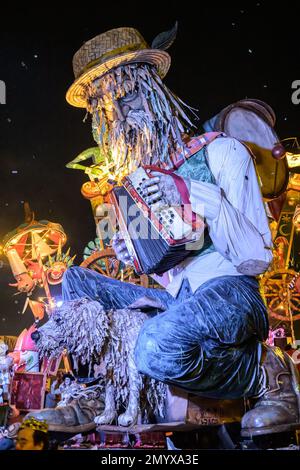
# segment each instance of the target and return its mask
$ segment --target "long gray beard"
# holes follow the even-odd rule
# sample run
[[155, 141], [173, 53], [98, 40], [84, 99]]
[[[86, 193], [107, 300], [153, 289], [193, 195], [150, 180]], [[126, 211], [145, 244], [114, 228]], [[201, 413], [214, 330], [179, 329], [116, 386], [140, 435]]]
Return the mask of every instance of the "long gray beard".
[[143, 110], [129, 112], [125, 121], [116, 121], [112, 123], [107, 120], [102, 109], [103, 105], [101, 99], [101, 80], [93, 82], [87, 90], [88, 110], [93, 114], [93, 134], [100, 148], [108, 158], [112, 157], [116, 170], [127, 171], [132, 171], [141, 164], [145, 165], [150, 164], [170, 168], [174, 167], [173, 156], [178, 151], [183, 157], [185, 149], [185, 145], [183, 141], [183, 134], [189, 133], [195, 127], [185, 110], [186, 109], [196, 116], [192, 108], [185, 104], [166, 87], [153, 67], [146, 65], [138, 65], [134, 64], [119, 67], [115, 72], [111, 72], [104, 78], [115, 96], [122, 96], [123, 92], [130, 92], [138, 86], [143, 104]]
[[119, 163], [120, 169], [129, 164], [129, 170], [132, 171], [140, 165], [159, 164], [160, 158], [159, 148], [162, 148], [162, 143], [164, 136], [158, 134], [156, 130], [155, 125], [148, 114], [141, 110], [137, 111], [131, 110], [128, 114], [126, 121], [116, 121], [112, 127], [110, 133], [112, 148], [116, 149], [116, 153], [121, 157]]

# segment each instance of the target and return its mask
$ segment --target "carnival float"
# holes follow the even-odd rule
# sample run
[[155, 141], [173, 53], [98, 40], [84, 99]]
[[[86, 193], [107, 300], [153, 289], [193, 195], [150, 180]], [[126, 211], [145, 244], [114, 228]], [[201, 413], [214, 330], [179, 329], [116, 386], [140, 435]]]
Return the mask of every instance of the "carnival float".
[[[25, 222], [8, 234], [3, 241], [3, 251], [9, 262], [16, 281], [12, 286], [25, 296], [23, 312], [29, 307], [33, 314], [33, 323], [24, 330], [14, 344], [4, 338], [0, 345], [0, 388], [1, 424], [4, 428], [25, 416], [46, 421], [50, 432], [63, 442], [62, 436], [69, 435], [66, 446], [81, 448], [90, 445], [99, 448], [171, 448], [176, 445], [190, 445], [194, 438], [199, 446], [209, 432], [227, 448], [244, 448], [255, 443], [252, 439], [236, 437], [243, 415], [249, 406], [247, 399], [225, 399], [205, 398], [140, 374], [135, 364], [134, 350], [139, 332], [149, 317], [151, 308], [161, 310], [158, 302], [148, 299], [147, 310], [141, 310], [139, 303], [127, 308], [111, 309], [108, 315], [95, 299], [89, 298], [88, 293], [80, 299], [70, 297], [66, 303], [60, 295], [59, 302], [51, 292], [53, 286], [59, 286], [76, 260], [69, 250], [63, 253], [68, 238], [61, 224], [44, 220], [36, 221], [32, 210], [25, 204]], [[273, 260], [266, 272], [258, 276], [261, 293], [268, 311], [270, 327], [267, 343], [289, 353], [295, 364], [300, 365], [300, 236], [300, 148], [297, 138], [282, 139], [275, 131], [276, 119], [274, 111], [268, 104], [256, 99], [246, 99], [230, 105], [200, 127], [204, 135], [225, 134], [242, 142], [251, 153], [260, 185], [273, 241]], [[115, 151], [104, 152], [100, 144], [82, 152], [66, 165], [69, 169], [81, 171], [89, 178], [82, 183], [81, 194], [90, 203], [95, 223], [95, 239], [87, 240], [80, 267], [109, 278], [143, 287], [161, 289], [158, 279], [143, 273], [138, 274], [136, 269], [118, 258], [112, 244], [113, 235], [120, 227], [120, 221], [111, 211], [112, 191], [133, 171], [131, 167], [122, 163], [120, 154]], [[156, 39], [151, 48], [164, 51], [175, 38], [176, 31], [172, 30], [168, 35]], [[93, 132], [98, 142], [102, 132], [103, 122], [94, 118]], [[34, 300], [34, 293], [37, 286], [44, 290], [44, 295]], [[74, 106], [85, 107], [86, 103], [80, 103], [80, 92], [76, 90], [78, 101]], [[69, 90], [68, 102], [76, 100]], [[87, 106], [89, 113], [94, 104], [90, 101]], [[296, 444], [297, 434], [295, 429], [292, 438]], [[184, 442], [189, 432], [189, 443]]]

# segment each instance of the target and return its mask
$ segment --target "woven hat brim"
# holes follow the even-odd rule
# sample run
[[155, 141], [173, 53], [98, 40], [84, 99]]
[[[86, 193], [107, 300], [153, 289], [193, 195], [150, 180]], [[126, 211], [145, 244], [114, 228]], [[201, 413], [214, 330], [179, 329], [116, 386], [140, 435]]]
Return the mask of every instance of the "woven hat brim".
[[162, 79], [167, 73], [170, 67], [171, 59], [170, 55], [165, 51], [153, 49], [142, 49], [144, 50], [124, 53], [95, 66], [80, 76], [71, 86], [68, 90], [66, 95], [66, 99], [69, 104], [75, 107], [86, 108], [86, 102], [84, 86], [89, 84], [94, 80], [102, 76], [113, 68], [121, 65], [139, 62], [144, 63], [148, 63], [156, 66], [158, 73]]

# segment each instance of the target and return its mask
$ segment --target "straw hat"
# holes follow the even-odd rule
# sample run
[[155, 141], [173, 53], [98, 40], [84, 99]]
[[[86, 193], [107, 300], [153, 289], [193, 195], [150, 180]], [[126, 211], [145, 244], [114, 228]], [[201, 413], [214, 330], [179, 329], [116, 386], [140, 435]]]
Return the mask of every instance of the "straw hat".
[[85, 87], [94, 80], [102, 76], [113, 68], [121, 65], [140, 62], [154, 65], [162, 78], [167, 74], [171, 61], [169, 54], [165, 50], [172, 44], [175, 39], [177, 31], [177, 22], [171, 30], [160, 34], [155, 38], [150, 48], [142, 36], [135, 28], [125, 27], [110, 30], [93, 38], [84, 44], [75, 54], [73, 58], [73, 69], [75, 77], [75, 81], [68, 90], [66, 96], [68, 103], [76, 107], [86, 108]]

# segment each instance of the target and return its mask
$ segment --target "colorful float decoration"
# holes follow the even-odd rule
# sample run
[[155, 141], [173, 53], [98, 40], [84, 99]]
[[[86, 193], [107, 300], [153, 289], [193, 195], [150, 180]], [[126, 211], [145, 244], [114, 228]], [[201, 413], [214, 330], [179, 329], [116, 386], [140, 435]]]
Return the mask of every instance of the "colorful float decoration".
[[74, 264], [76, 256], [75, 254], [72, 258], [70, 255], [70, 247], [66, 253], [62, 253], [60, 245], [55, 256], [48, 258], [48, 262], [45, 264], [47, 281], [51, 285], [57, 285], [61, 283], [65, 271]]
[[[44, 310], [45, 304], [51, 305], [55, 304], [51, 294], [49, 285], [56, 285], [62, 282], [62, 278], [64, 273], [73, 263], [75, 256], [71, 257], [69, 249], [65, 254], [61, 251], [67, 240], [67, 237], [61, 224], [51, 222], [46, 220], [36, 221], [28, 203], [24, 203], [25, 214], [25, 223], [20, 225], [14, 230], [6, 235], [3, 241], [3, 252], [7, 257], [14, 275], [17, 282], [9, 285], [17, 288], [19, 292], [25, 292], [27, 297], [23, 312], [23, 314], [29, 305], [36, 320], [41, 320], [44, 315]], [[36, 286], [43, 288], [45, 292], [45, 296], [42, 302], [35, 301], [30, 298]]]
[[281, 200], [282, 206], [278, 220], [271, 223], [273, 236], [274, 248], [273, 252], [274, 258], [271, 268], [261, 278], [261, 291], [267, 305], [272, 326], [276, 329], [283, 322], [288, 323], [290, 328], [289, 334], [294, 344], [296, 340], [294, 322], [300, 320], [300, 278], [298, 282], [300, 270], [300, 176], [300, 150], [297, 139], [291, 138], [281, 141], [286, 149], [286, 154], [290, 172], [289, 182], [286, 193], [285, 198]]

